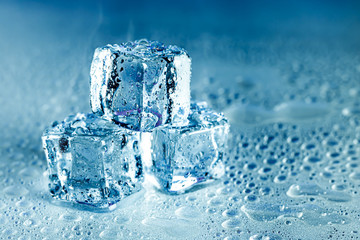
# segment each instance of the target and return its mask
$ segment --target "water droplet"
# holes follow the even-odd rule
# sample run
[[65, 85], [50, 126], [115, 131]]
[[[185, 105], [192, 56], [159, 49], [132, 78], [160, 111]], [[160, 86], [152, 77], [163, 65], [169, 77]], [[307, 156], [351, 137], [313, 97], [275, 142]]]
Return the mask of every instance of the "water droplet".
[[26, 188], [20, 185], [15, 185], [7, 187], [4, 189], [4, 193], [10, 196], [16, 197], [20, 196], [24, 196], [28, 194], [29, 192]]
[[105, 230], [100, 233], [99, 236], [102, 239], [107, 239], [111, 240], [115, 238], [116, 239], [118, 239], [124, 236], [122, 235], [121, 231], [115, 230], [117, 229], [111, 229], [109, 230]]
[[117, 215], [114, 219], [114, 222], [119, 224], [123, 224], [129, 221], [130, 220], [128, 216], [122, 215], [118, 216]]
[[59, 219], [59, 220], [69, 222], [77, 222], [82, 220], [82, 218], [81, 217], [76, 215], [77, 214], [64, 214], [60, 216]]
[[240, 213], [235, 209], [228, 209], [226, 210], [221, 214], [225, 217], [235, 217]]
[[221, 224], [223, 228], [228, 229], [236, 229], [241, 227], [241, 223], [240, 219], [234, 218], [235, 219], [230, 219], [225, 221]]
[[183, 206], [185, 207], [181, 207], [175, 211], [175, 215], [179, 216], [178, 217], [190, 219], [198, 218], [200, 217], [200, 213], [195, 207], [187, 206]]

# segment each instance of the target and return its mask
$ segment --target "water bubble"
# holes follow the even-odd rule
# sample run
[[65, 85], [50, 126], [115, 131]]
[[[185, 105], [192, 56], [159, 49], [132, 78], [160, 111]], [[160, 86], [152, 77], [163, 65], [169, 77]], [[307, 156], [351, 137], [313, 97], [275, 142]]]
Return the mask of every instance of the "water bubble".
[[311, 196], [324, 198], [330, 201], [339, 202], [344, 202], [351, 201], [352, 197], [350, 195], [340, 192], [330, 191], [326, 191], [319, 186], [315, 184], [295, 184], [290, 186], [289, 190], [287, 191], [287, 195], [291, 197]]
[[304, 160], [305, 162], [312, 163], [317, 163], [321, 161], [321, 159], [317, 157], [313, 156], [308, 156], [310, 157], [306, 157]]
[[325, 172], [321, 172], [320, 175], [321, 176], [325, 178], [331, 178], [333, 176], [331, 172], [323, 171]]
[[23, 225], [27, 227], [34, 227], [39, 225], [39, 222], [33, 219], [28, 219], [24, 221]]
[[274, 180], [275, 183], [282, 183], [288, 178], [284, 175], [279, 175], [275, 177]]
[[59, 229], [57, 227], [51, 226], [46, 226], [40, 229], [41, 234], [42, 233], [47, 234], [45, 235], [55, 234], [59, 232]]
[[360, 172], [354, 172], [350, 174], [349, 177], [353, 180], [360, 181]]
[[249, 171], [256, 169], [257, 168], [257, 164], [255, 163], [249, 163], [245, 165], [244, 168], [246, 170], [251, 170]]
[[240, 228], [242, 224], [241, 223], [240, 219], [234, 218], [235, 219], [231, 219], [224, 221], [221, 225], [222, 227], [226, 229], [235, 229]]
[[260, 194], [266, 196], [264, 195], [269, 195], [271, 192], [271, 188], [269, 187], [262, 187], [264, 188], [260, 188], [259, 192]]
[[186, 199], [188, 201], [193, 202], [197, 200], [198, 199], [194, 196], [187, 196]]
[[234, 189], [230, 187], [221, 187], [223, 188], [219, 188], [216, 192], [218, 193], [216, 194], [223, 195], [227, 195], [234, 192]]
[[213, 214], [215, 214], [217, 212], [216, 208], [207, 208], [206, 211], [206, 213]]
[[69, 222], [78, 222], [82, 220], [82, 217], [79, 216], [75, 214], [62, 214], [59, 218], [59, 220]]
[[348, 187], [344, 184], [334, 184], [330, 187], [334, 190], [337, 191], [342, 191], [346, 189]]
[[225, 237], [224, 240], [241, 240], [241, 238], [237, 236], [227, 236], [229, 237]]
[[34, 216], [34, 212], [32, 211], [24, 211], [19, 214], [20, 217], [29, 218]]
[[219, 197], [215, 197], [211, 199], [208, 201], [209, 206], [210, 205], [213, 206], [217, 206], [222, 204], [223, 203], [221, 198]]
[[102, 239], [112, 239], [116, 238], [116, 239], [124, 237], [123, 236], [123, 234], [119, 231], [115, 229], [111, 229], [109, 230], [105, 230], [100, 233], [99, 236]]
[[282, 238], [276, 235], [268, 235], [256, 234], [252, 236], [248, 239], [251, 240], [281, 240]]
[[28, 194], [29, 192], [26, 188], [20, 185], [14, 185], [7, 187], [4, 189], [4, 193], [10, 196], [16, 197], [20, 196], [24, 196]]
[[194, 207], [186, 206], [178, 208], [175, 212], [175, 215], [179, 216], [177, 217], [192, 219], [201, 217], [200, 216], [200, 212]]
[[273, 165], [277, 163], [277, 160], [273, 158], [267, 158], [269, 159], [265, 159], [264, 162], [264, 163], [269, 165]]
[[19, 207], [24, 208], [28, 208], [32, 206], [33, 204], [32, 202], [25, 199], [23, 199], [21, 200], [17, 202], [16, 201], [16, 206]]
[[244, 200], [245, 198], [245, 201], [252, 202], [256, 201], [257, 199], [256, 195], [249, 195], [245, 196]]
[[123, 224], [129, 221], [130, 221], [129, 217], [124, 215], [119, 215], [121, 216], [117, 216], [114, 218], [114, 222], [119, 224]]
[[225, 217], [235, 217], [239, 214], [238, 210], [234, 209], [228, 209], [226, 210], [221, 214]]

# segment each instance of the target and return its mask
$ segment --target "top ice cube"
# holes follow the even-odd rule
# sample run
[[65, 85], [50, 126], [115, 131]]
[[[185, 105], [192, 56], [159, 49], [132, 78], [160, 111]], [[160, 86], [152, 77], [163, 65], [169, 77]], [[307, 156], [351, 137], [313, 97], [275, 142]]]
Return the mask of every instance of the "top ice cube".
[[139, 131], [150, 131], [157, 126], [169, 124], [176, 125], [185, 125], [190, 111], [190, 93], [191, 59], [185, 50], [176, 46], [167, 46], [157, 41], [140, 40], [136, 41], [124, 43], [119, 45], [108, 45], [95, 50], [94, 56], [91, 67], [91, 107], [93, 112], [99, 115], [103, 115], [107, 118], [127, 128]]

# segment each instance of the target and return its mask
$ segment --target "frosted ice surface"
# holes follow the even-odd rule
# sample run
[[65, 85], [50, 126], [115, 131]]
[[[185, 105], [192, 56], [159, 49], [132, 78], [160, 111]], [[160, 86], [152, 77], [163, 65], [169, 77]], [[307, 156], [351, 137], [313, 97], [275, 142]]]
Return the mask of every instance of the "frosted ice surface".
[[229, 127], [227, 120], [224, 116], [215, 112], [207, 107], [206, 103], [192, 103], [190, 116], [188, 125], [179, 127], [173, 126], [168, 126], [157, 129], [152, 133], [151, 152], [151, 157], [147, 158], [147, 167], [149, 167], [157, 185], [161, 190], [172, 193], [180, 193], [198, 184], [212, 179], [221, 177], [225, 171], [223, 161]]
[[125, 197], [139, 190], [143, 179], [141, 157], [139, 149], [139, 132], [136, 132], [122, 128], [112, 122], [100, 118], [93, 114], [78, 114], [70, 116], [60, 123], [55, 122], [52, 126], [45, 130], [42, 139], [48, 163], [49, 185], [51, 195], [56, 199], [79, 203], [101, 208], [111, 208], [119, 201]]
[[96, 49], [91, 67], [91, 105], [93, 112], [111, 119], [125, 127], [136, 130], [148, 131], [155, 127], [169, 123], [176, 124], [185, 124], [189, 113], [190, 105], [190, 87], [191, 61], [185, 50], [175, 46], [168, 46], [156, 41], [138, 40], [140, 41], [129, 42], [118, 45], [109, 45]]

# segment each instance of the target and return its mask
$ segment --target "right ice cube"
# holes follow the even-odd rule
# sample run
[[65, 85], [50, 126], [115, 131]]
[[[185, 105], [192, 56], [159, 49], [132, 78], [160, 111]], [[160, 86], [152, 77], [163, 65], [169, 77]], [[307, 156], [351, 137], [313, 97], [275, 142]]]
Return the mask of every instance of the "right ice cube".
[[156, 129], [151, 135], [151, 150], [145, 160], [145, 164], [150, 174], [151, 179], [159, 189], [166, 192], [175, 194], [182, 193], [200, 183], [203, 183], [213, 179], [219, 178], [225, 173], [223, 161], [229, 129], [229, 125], [227, 119], [221, 114], [217, 113], [211, 109], [204, 102], [191, 104], [191, 113], [189, 117], [189, 124], [186, 126], [168, 126]]

